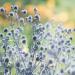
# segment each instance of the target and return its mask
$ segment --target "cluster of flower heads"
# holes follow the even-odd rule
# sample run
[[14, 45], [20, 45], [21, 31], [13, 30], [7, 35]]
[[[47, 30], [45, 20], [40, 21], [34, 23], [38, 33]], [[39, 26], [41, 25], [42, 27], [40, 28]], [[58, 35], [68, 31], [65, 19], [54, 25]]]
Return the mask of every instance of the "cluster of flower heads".
[[29, 23], [36, 22], [40, 21], [40, 16], [37, 10], [37, 8], [35, 8], [33, 9], [35, 14], [34, 16], [30, 15], [29, 16], [26, 9], [22, 9], [20, 8], [16, 5], [12, 5], [11, 8], [10, 12], [8, 14], [5, 8], [4, 7], [0, 7], [0, 13], [5, 17], [3, 18], [10, 19], [12, 22], [12, 19], [15, 23], [15, 21], [18, 22], [25, 24], [27, 22], [31, 22]]
[[[12, 69], [14, 68], [16, 70], [15, 75], [75, 75], [75, 45], [71, 43], [74, 38], [73, 38], [72, 34], [75, 33], [75, 28], [74, 30], [70, 29], [66, 29], [60, 24], [56, 26], [51, 23], [53, 22], [48, 22], [44, 24], [41, 24], [40, 21], [40, 17], [38, 13], [36, 8], [34, 8], [35, 15], [33, 18], [30, 14], [27, 18], [25, 15], [27, 14], [27, 10], [21, 10], [21, 13], [17, 5], [12, 5], [11, 8], [12, 8], [10, 13], [9, 11], [9, 14], [7, 18], [10, 17], [11, 21], [9, 27], [4, 29], [1, 33], [0, 31], [0, 50], [5, 50], [1, 53], [0, 54], [0, 69], [2, 66], [3, 70], [3, 74], [6, 75], [12, 75]], [[32, 43], [31, 47], [27, 53], [23, 51], [23, 45], [24, 47], [27, 43], [27, 41], [25, 33], [23, 32], [24, 30], [25, 24], [28, 22], [32, 25], [33, 31]], [[1, 9], [0, 7], [0, 12], [6, 15], [4, 16], [7, 16], [6, 12], [5, 14], [5, 9], [2, 7]], [[19, 22], [18, 26], [15, 27], [14, 19], [16, 18], [16, 22]], [[19, 14], [17, 13], [20, 12], [22, 16], [21, 18]]]

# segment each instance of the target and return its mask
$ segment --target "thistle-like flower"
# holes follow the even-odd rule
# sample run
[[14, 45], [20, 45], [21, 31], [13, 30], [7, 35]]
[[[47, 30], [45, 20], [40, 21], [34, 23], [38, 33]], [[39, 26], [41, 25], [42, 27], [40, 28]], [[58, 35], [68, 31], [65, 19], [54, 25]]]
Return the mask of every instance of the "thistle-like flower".
[[4, 13], [5, 12], [5, 8], [1, 7], [0, 10], [0, 12]]
[[[75, 73], [75, 45], [72, 44], [72, 42], [74, 38], [71, 34], [75, 32], [75, 29], [65, 29], [61, 24], [56, 26], [52, 22], [48, 22], [44, 24], [42, 24], [40, 18], [41, 18], [38, 12], [37, 8], [34, 8], [34, 16], [32, 15], [25, 15], [27, 14], [27, 10], [20, 10], [18, 6], [17, 5], [13, 5], [12, 8], [11, 12], [10, 10], [8, 17], [9, 16], [8, 20], [11, 19], [9, 26], [3, 29], [2, 28], [2, 32], [0, 31], [0, 64], [0, 72], [2, 67], [4, 75], [12, 75], [12, 69], [15, 69], [15, 75], [74, 75]], [[28, 32], [25, 30], [31, 30], [31, 29], [27, 28], [27, 29], [25, 28], [29, 25], [32, 29], [31, 35], [32, 33], [31, 37], [29, 37], [30, 35], [29, 33], [25, 33]], [[0, 12], [4, 12], [4, 8], [0, 8]], [[31, 44], [29, 47], [29, 41], [31, 38]], [[15, 22], [15, 18], [17, 19]], [[63, 64], [64, 68], [62, 66]], [[18, 16], [15, 16], [16, 15]], [[26, 16], [23, 16], [24, 15]], [[24, 25], [25, 24], [27, 25]]]
[[21, 9], [21, 13], [25, 15], [27, 14], [27, 10], [23, 9], [22, 11]]

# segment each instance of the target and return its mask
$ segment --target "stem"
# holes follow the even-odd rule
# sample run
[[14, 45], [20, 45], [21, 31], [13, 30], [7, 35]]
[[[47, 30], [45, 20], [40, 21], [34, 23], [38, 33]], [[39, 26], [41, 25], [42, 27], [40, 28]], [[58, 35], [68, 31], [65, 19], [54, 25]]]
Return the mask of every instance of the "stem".
[[18, 50], [19, 56], [20, 54], [20, 59], [22, 60], [25, 67], [26, 68], [23, 58], [19, 51], [20, 48], [19, 47], [17, 42], [16, 41], [14, 34], [14, 32], [12, 32], [12, 35], [16, 45]]

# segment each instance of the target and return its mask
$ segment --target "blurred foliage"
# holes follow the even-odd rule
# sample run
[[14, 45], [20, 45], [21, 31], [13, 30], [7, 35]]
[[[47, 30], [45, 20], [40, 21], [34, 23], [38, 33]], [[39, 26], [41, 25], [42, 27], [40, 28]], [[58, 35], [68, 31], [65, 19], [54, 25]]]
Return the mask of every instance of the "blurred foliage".
[[60, 0], [56, 0], [55, 4], [57, 12], [59, 10], [60, 11], [64, 10], [68, 10], [69, 11], [75, 7], [75, 0], [62, 0], [64, 1]]
[[31, 4], [35, 4], [35, 3], [39, 4], [44, 3], [48, 0], [0, 0], [0, 6], [7, 2], [11, 3], [12, 4], [13, 4], [17, 1], [19, 1], [26, 5]]

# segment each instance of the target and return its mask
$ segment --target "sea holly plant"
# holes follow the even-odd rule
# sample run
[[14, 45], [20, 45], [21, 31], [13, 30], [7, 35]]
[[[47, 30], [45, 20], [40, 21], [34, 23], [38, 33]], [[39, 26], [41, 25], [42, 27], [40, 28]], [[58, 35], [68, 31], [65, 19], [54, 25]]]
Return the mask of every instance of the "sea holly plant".
[[[11, 10], [8, 15], [3, 7], [0, 8], [0, 13], [6, 17], [9, 21], [9, 25], [6, 27], [2, 28], [2, 31], [0, 31], [0, 74], [3, 75], [74, 75], [75, 73], [75, 44], [72, 44], [74, 38], [73, 34], [75, 33], [75, 29], [68, 29], [64, 28], [62, 24], [54, 25], [51, 21], [49, 22], [44, 23], [46, 24], [41, 23], [40, 18], [41, 18], [39, 13], [38, 12], [37, 8], [35, 8], [33, 9], [34, 13], [34, 15], [28, 15], [26, 8], [21, 10], [17, 5], [12, 5], [11, 8]], [[28, 45], [28, 36], [27, 38], [25, 27], [29, 24], [30, 27], [31, 25], [32, 31], [32, 37], [30, 37], [32, 41], [30, 48]]]

